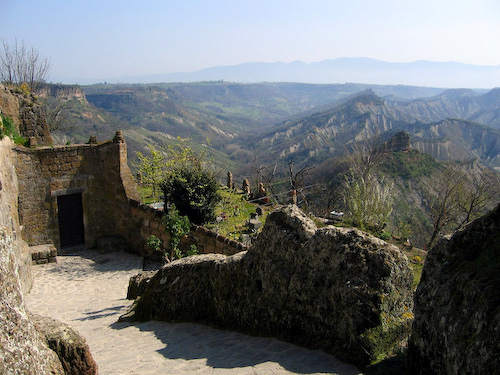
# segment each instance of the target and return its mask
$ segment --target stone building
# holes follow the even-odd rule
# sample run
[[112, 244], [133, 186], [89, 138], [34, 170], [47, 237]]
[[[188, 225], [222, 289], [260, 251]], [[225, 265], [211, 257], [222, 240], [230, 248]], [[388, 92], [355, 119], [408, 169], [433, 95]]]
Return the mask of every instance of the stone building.
[[17, 206], [21, 237], [31, 246], [49, 244], [53, 244], [60, 250], [64, 248], [76, 246], [94, 247], [98, 238], [109, 237], [119, 237], [132, 247], [139, 246], [140, 240], [133, 234], [139, 232], [139, 221], [131, 216], [130, 200], [140, 200], [130, 169], [127, 164], [127, 146], [119, 130], [113, 140], [99, 143], [94, 139], [87, 144], [64, 146], [54, 146], [42, 110], [34, 98], [15, 92], [2, 86], [0, 90], [0, 108], [4, 114], [11, 118], [20, 134], [29, 139], [32, 147], [16, 146], [11, 154], [12, 163], [15, 169], [18, 186]]
[[16, 169], [19, 182], [19, 217], [22, 228], [22, 236], [30, 245], [55, 244], [58, 249], [82, 245], [93, 248], [98, 238], [109, 236], [119, 236], [133, 244], [132, 229], [137, 226], [131, 216], [130, 199], [139, 199], [133, 178], [127, 163], [127, 148], [120, 131], [113, 140], [101, 143], [66, 146], [27, 148], [23, 147], [16, 148]]

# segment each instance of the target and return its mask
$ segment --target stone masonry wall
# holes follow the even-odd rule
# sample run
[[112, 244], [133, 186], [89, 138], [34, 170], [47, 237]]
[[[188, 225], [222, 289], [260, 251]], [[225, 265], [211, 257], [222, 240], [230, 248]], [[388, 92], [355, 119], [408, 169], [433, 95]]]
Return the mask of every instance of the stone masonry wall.
[[138, 240], [134, 234], [139, 232], [139, 227], [132, 217], [129, 199], [138, 199], [133, 178], [126, 162], [127, 154], [126, 145], [121, 135], [113, 140], [99, 144], [92, 144], [35, 148], [16, 147], [17, 159], [16, 169], [19, 181], [19, 216], [23, 227], [22, 236], [31, 245], [38, 245], [53, 243], [60, 249], [57, 196], [78, 193], [82, 193], [83, 215], [86, 247], [93, 247], [97, 239], [101, 237], [115, 235], [123, 237], [132, 247], [136, 246]]
[[[168, 248], [169, 235], [165, 232], [165, 227], [163, 223], [163, 210], [156, 209], [146, 205], [141, 204], [137, 201], [131, 200], [132, 211], [132, 215], [139, 220], [141, 224], [140, 231], [140, 236], [144, 244], [143, 249], [143, 255], [150, 258], [160, 258], [162, 254], [156, 254], [145, 246], [145, 242], [149, 236], [153, 235], [161, 239], [164, 248]], [[190, 234], [187, 239], [182, 242], [186, 245], [196, 244], [199, 253], [203, 254], [208, 253], [215, 253], [227, 255], [231, 255], [249, 249], [241, 243], [218, 234], [201, 226], [193, 226]]]
[[2, 108], [3, 113], [12, 119], [21, 136], [28, 138], [32, 138], [37, 145], [48, 145], [52, 144], [52, 140], [49, 128], [41, 106], [31, 94], [25, 94], [18, 93], [14, 90], [0, 85], [0, 108]]

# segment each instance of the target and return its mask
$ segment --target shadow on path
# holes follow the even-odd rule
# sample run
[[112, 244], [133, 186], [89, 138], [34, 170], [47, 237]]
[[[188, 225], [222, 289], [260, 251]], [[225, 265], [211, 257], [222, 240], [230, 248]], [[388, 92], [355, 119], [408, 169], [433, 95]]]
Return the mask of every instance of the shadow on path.
[[312, 374], [320, 373], [346, 375], [352, 375], [361, 373], [356, 367], [339, 361], [332, 356], [321, 351], [307, 349], [272, 338], [254, 337], [231, 331], [221, 330], [198, 324], [188, 323], [171, 323], [154, 321], [133, 324], [129, 323], [115, 323], [110, 326], [118, 330], [133, 326], [142, 331], [152, 332], [166, 347], [156, 351], [168, 359], [182, 359], [187, 360], [206, 359], [206, 366], [223, 369], [253, 367], [268, 362], [273, 362], [278, 364], [288, 371], [299, 374]]

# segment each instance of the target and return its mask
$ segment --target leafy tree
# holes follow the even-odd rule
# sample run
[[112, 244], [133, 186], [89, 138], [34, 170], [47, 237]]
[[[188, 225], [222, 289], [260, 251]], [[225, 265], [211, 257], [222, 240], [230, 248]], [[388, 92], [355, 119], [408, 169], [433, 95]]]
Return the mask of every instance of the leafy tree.
[[167, 166], [164, 154], [160, 151], [155, 148], [154, 146], [150, 145], [149, 148], [150, 152], [150, 156], [144, 156], [141, 152], [137, 152], [136, 154], [139, 160], [139, 170], [141, 174], [143, 183], [146, 185], [151, 187], [152, 189], [153, 200], [156, 200], [156, 194], [165, 175]]
[[36, 92], [46, 81], [50, 68], [50, 61], [47, 57], [42, 57], [37, 49], [27, 47], [24, 43], [24, 41], [19, 43], [16, 38], [13, 44], [9, 44], [4, 40], [2, 40], [2, 49], [0, 52], [0, 78], [4, 83], [12, 85], [19, 85], [26, 84], [32, 92]]
[[169, 172], [161, 185], [165, 198], [165, 204], [175, 205], [181, 214], [187, 215], [192, 222], [198, 224], [215, 221], [215, 208], [217, 203], [221, 199], [218, 191], [219, 185], [214, 175], [209, 171], [197, 165], [180, 165]]
[[167, 208], [174, 204], [182, 215], [187, 215], [193, 223], [199, 224], [215, 220], [215, 206], [221, 198], [218, 192], [219, 186], [215, 176], [206, 166], [207, 156], [205, 152], [199, 153], [194, 152], [187, 144], [178, 137], [178, 143], [165, 146], [162, 151], [157, 150], [154, 146], [150, 146], [150, 154], [148, 158], [138, 151], [137, 155], [140, 163], [139, 167], [144, 183], [152, 187], [154, 197], [158, 188], [163, 191]]
[[[176, 144], [168, 144], [159, 149], [151, 144], [149, 147], [149, 157], [139, 152], [135, 152], [139, 161], [138, 169], [141, 174], [142, 180], [144, 184], [152, 188], [153, 199], [156, 199], [156, 194], [164, 180], [169, 176], [176, 173], [180, 166], [193, 166], [197, 168], [203, 168], [206, 160], [209, 160], [205, 151], [199, 154], [195, 153], [192, 148], [187, 145], [187, 141], [183, 140], [178, 137]], [[207, 139], [207, 144], [210, 142]]]

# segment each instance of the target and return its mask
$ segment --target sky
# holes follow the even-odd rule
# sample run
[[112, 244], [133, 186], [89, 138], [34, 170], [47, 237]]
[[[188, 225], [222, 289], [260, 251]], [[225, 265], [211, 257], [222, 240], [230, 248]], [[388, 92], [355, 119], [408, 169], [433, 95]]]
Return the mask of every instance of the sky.
[[236, 65], [247, 62], [290, 62], [294, 61], [315, 62], [343, 57], [366, 57], [391, 62], [408, 62], [422, 60], [445, 62], [450, 61], [479, 65], [500, 65], [500, 0], [224, 0], [0, 0], [0, 38], [11, 44], [16, 38], [51, 59], [50, 82], [77, 83], [81, 80], [100, 82], [118, 77], [193, 71], [216, 66]]

